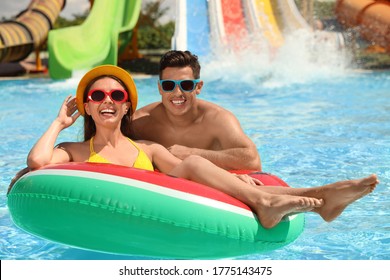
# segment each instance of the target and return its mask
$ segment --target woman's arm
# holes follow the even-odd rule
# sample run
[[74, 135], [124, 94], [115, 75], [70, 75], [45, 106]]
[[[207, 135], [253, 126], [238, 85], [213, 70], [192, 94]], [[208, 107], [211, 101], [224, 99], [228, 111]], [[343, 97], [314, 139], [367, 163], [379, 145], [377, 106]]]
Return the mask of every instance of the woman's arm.
[[30, 169], [34, 169], [39, 168], [48, 164], [56, 162], [63, 162], [70, 161], [70, 157], [68, 153], [62, 149], [54, 149], [55, 143], [60, 132], [64, 129], [72, 125], [80, 115], [80, 112], [75, 113], [77, 109], [75, 98], [72, 98], [72, 96], [68, 96], [63, 103], [60, 109], [59, 113], [57, 117], [52, 123], [48, 129], [36, 143], [31, 150], [27, 158], [27, 164]]
[[169, 152], [166, 148], [161, 145], [154, 142], [148, 141], [137, 141], [137, 143], [146, 153], [149, 157], [152, 162], [157, 168], [157, 169], [163, 173], [164, 173], [168, 174], [171, 170], [182, 162], [182, 160], [176, 157]]
[[[149, 151], [149, 155], [152, 161], [161, 172], [168, 174], [170, 174], [173, 169], [182, 163], [182, 160], [171, 154], [166, 148], [159, 144], [152, 142], [147, 141], [148, 144], [146, 149], [144, 146], [143, 149]], [[245, 174], [238, 174], [232, 173], [234, 176], [248, 184], [255, 185], [264, 185], [261, 181], [255, 178], [249, 176]]]

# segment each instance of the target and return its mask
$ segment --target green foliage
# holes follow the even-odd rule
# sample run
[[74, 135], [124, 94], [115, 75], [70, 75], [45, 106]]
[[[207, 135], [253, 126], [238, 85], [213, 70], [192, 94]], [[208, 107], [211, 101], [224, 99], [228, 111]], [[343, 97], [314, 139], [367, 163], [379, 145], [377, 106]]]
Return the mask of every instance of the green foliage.
[[70, 19], [64, 18], [60, 16], [57, 19], [54, 25], [54, 29], [58, 29], [67, 27], [72, 26], [74, 26], [82, 24], [87, 17], [89, 13], [89, 11], [87, 11], [82, 14], [75, 14], [73, 15], [73, 19]]
[[168, 23], [157, 28], [152, 26], [144, 25], [145, 26], [140, 25], [139, 29], [138, 42], [138, 47], [141, 49], [169, 49], [171, 45], [171, 38], [173, 35], [174, 29], [174, 25], [173, 21]]
[[143, 8], [139, 17], [139, 21], [140, 25], [149, 25], [155, 27], [159, 26], [159, 19], [165, 15], [169, 8], [162, 8], [162, 4], [165, 0], [158, 0], [156, 1], [151, 1], [147, 2]]
[[326, 0], [328, 1], [320, 0], [295, 0], [297, 7], [302, 11], [305, 5], [309, 6], [309, 2], [313, 2], [313, 14], [314, 18], [320, 19], [327, 18], [331, 18], [335, 17], [334, 8], [335, 8], [336, 0]]
[[150, 2], [145, 5], [142, 10], [139, 18], [138, 25], [139, 30], [138, 35], [138, 47], [141, 49], [169, 49], [171, 45], [171, 39], [173, 35], [174, 31], [175, 25], [173, 21], [164, 24], [160, 24], [160, 19], [165, 15], [169, 8], [162, 8], [161, 3], [162, 5], [163, 1], [153, 1], [155, 2]]
[[328, 18], [334, 18], [335, 16], [335, 1], [315, 1], [314, 4], [314, 16], [319, 19]]

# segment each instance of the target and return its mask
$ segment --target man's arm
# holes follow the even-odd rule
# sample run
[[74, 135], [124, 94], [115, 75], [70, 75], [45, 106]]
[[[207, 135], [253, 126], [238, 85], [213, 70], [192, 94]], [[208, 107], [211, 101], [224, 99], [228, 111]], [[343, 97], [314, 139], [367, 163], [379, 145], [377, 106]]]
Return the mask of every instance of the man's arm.
[[227, 111], [223, 111], [214, 116], [205, 126], [205, 133], [214, 133], [218, 143], [217, 147], [211, 150], [209, 149], [205, 149], [193, 148], [180, 145], [174, 145], [168, 148], [169, 151], [177, 157], [183, 159], [190, 155], [199, 155], [209, 160], [220, 167], [229, 170], [249, 169], [252, 170], [261, 170], [261, 162], [256, 146], [243, 131], [239, 122], [233, 114]]
[[246, 169], [251, 170], [257, 170], [261, 171], [261, 165], [260, 158], [256, 150], [249, 147], [235, 148], [220, 150], [216, 151], [196, 148], [192, 148], [184, 146], [178, 145], [173, 145], [167, 149], [174, 155], [179, 158], [183, 159], [190, 155], [198, 155], [203, 157], [207, 159], [215, 164], [220, 167], [227, 170], [242, 170]]

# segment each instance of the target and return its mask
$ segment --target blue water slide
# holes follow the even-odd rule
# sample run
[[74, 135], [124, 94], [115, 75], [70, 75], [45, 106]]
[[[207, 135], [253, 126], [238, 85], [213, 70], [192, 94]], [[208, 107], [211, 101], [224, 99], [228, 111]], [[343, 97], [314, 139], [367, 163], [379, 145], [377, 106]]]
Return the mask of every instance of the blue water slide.
[[211, 53], [210, 40], [210, 28], [208, 8], [208, 4], [206, 0], [176, 0], [176, 27], [174, 36], [172, 40], [172, 48], [179, 50], [189, 50], [200, 57], [209, 55]]

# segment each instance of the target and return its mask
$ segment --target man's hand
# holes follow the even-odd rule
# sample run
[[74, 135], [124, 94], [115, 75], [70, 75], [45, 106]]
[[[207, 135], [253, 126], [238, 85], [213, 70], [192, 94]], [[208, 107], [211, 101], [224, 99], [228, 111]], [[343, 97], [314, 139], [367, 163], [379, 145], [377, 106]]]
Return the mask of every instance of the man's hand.
[[246, 174], [237, 174], [233, 173], [233, 175], [234, 175], [241, 180], [248, 184], [253, 185], [264, 185], [260, 180], [252, 177]]
[[175, 144], [175, 145], [172, 146], [167, 148], [171, 154], [172, 154], [178, 158], [182, 160], [191, 155], [190, 151], [191, 149], [192, 148], [188, 148], [190, 147]]

